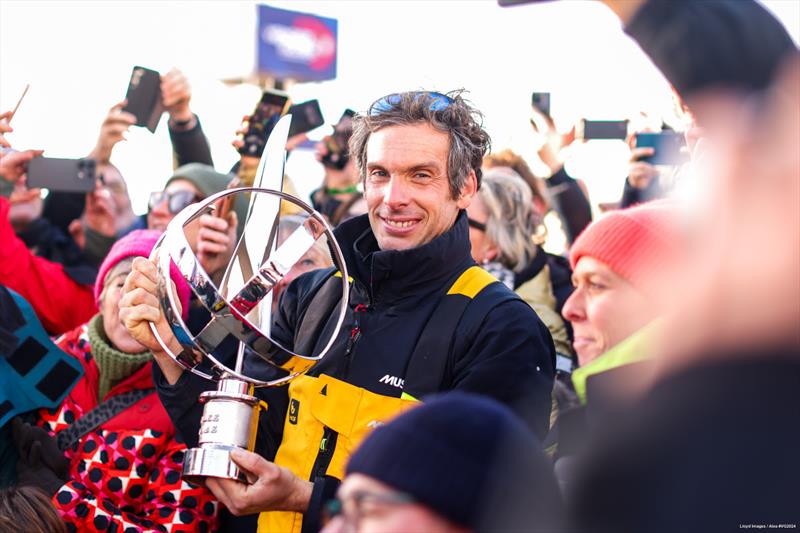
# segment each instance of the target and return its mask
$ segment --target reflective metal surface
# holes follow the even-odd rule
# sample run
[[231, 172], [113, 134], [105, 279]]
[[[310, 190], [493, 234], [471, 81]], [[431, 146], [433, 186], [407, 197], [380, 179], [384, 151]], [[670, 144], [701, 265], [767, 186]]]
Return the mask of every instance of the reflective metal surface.
[[[237, 188], [223, 191], [187, 208], [175, 217], [154, 249], [151, 258], [157, 258], [160, 281], [168, 278], [170, 262], [174, 263], [200, 301], [213, 317], [203, 330], [195, 336], [191, 335], [178, 310], [176, 295], [161, 282], [158, 287], [159, 300], [168, 322], [183, 351], [177, 354], [173, 353], [158, 335], [153, 324], [151, 328], [165, 351], [184, 367], [207, 379], [218, 379], [219, 375], [201, 371], [196, 365], [201, 357], [206, 357], [223, 372], [258, 386], [280, 385], [305, 372], [327, 353], [337, 336], [345, 317], [349, 290], [348, 276], [341, 251], [329, 225], [322, 216], [305, 203], [283, 192], [257, 188]], [[272, 253], [230, 301], [226, 300], [194, 255], [183, 231], [184, 226], [211, 210], [217, 201], [229, 195], [242, 193], [274, 195], [300, 206], [310, 217], [279, 248]], [[248, 314], [269, 295], [277, 282], [281, 280], [296, 261], [300, 259], [321, 236], [327, 237], [342, 275], [342, 296], [335, 330], [318, 356], [295, 353], [274, 341], [268, 333], [256, 325]], [[223, 364], [212, 353], [228, 335], [232, 335], [269, 363], [288, 372], [286, 377], [266, 382], [250, 378]]]
[[[339, 333], [348, 308], [349, 284], [346, 263], [331, 228], [322, 216], [305, 203], [283, 192], [263, 187], [243, 187], [222, 191], [186, 208], [175, 216], [153, 249], [150, 259], [156, 262], [158, 272], [157, 297], [167, 322], [181, 348], [178, 353], [173, 352], [151, 322], [150, 328], [163, 350], [183, 367], [204, 378], [219, 382], [216, 390], [202, 393], [199, 400], [204, 405], [198, 438], [199, 447], [188, 450], [184, 459], [183, 478], [190, 483], [201, 484], [206, 477], [226, 478], [247, 482], [246, 477], [231, 459], [231, 451], [237, 448], [253, 452], [260, 412], [268, 406], [254, 397], [254, 387], [282, 385], [308, 370], [328, 352]], [[342, 295], [333, 332], [318, 355], [294, 353], [270, 338], [272, 291], [322, 236], [326, 237], [336, 265], [341, 273]], [[185, 228], [204, 214], [211, 213], [221, 199], [238, 194], [248, 195], [250, 207], [233, 254], [218, 288], [195, 256], [186, 237]], [[170, 279], [170, 269], [174, 264], [200, 302], [210, 313], [211, 319], [197, 335], [193, 335], [182, 318], [179, 303]], [[259, 165], [260, 184], [267, 174], [271, 183], [281, 184], [290, 117], [283, 117], [272, 132]], [[285, 201], [298, 206], [307, 216], [304, 222], [275, 250], [280, 206]], [[242, 373], [244, 357], [252, 352], [273, 367], [261, 381]], [[222, 363], [228, 360], [231, 336], [237, 343], [234, 368]]]

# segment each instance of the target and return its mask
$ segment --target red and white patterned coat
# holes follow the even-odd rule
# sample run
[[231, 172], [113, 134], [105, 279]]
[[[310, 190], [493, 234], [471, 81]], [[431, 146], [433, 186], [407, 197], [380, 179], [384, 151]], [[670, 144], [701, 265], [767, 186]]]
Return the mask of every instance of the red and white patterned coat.
[[[143, 531], [202, 532], [216, 530], [219, 505], [207, 488], [191, 488], [180, 476], [186, 445], [177, 442], [174, 428], [155, 391], [126, 409], [83, 437], [64, 454], [70, 460], [70, 479], [54, 496], [53, 501], [70, 530], [133, 532]], [[53, 434], [60, 432], [84, 414], [98, 405], [98, 368], [91, 354], [86, 324], [64, 335], [55, 342], [61, 348], [81, 361], [85, 374], [57, 410], [40, 409], [40, 425]], [[150, 362], [111, 389], [106, 398], [132, 390], [153, 388]]]

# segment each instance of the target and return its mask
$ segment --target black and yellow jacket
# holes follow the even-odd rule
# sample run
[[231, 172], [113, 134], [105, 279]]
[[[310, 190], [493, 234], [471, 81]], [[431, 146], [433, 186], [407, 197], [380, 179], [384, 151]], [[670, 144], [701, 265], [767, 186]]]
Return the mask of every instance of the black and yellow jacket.
[[[343, 328], [327, 356], [309, 372], [286, 387], [258, 391], [271, 407], [262, 419], [256, 451], [315, 484], [311, 505], [305, 517], [291, 513], [263, 513], [259, 522], [259, 531], [315, 531], [322, 502], [333, 495], [350, 453], [369, 431], [431, 393], [456, 389], [490, 396], [518, 410], [541, 437], [547, 432], [556, 353], [549, 332], [529, 306], [475, 265], [471, 257], [466, 215], [462, 211], [452, 229], [419, 248], [401, 251], [380, 251], [366, 215], [344, 222], [335, 231], [353, 280], [348, 311]], [[319, 294], [333, 271], [319, 270], [297, 278], [285, 291], [271, 331], [274, 339], [293, 351], [319, 353], [335, 323], [335, 313], [317, 313], [310, 325], [305, 316], [324, 304]], [[190, 446], [195, 445], [201, 407], [192, 405], [199, 392], [214, 386], [186, 372], [173, 388], [156, 378], [162, 400]], [[425, 328], [430, 323], [443, 324], [436, 328]]]

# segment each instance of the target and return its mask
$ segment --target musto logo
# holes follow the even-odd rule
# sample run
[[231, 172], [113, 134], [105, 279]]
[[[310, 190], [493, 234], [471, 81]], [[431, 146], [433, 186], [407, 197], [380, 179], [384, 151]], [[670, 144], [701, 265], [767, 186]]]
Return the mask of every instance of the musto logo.
[[336, 57], [336, 39], [330, 30], [322, 21], [311, 17], [300, 16], [295, 18], [291, 26], [280, 24], [267, 24], [263, 29], [262, 38], [266, 43], [275, 47], [276, 52], [280, 59], [287, 61], [305, 63], [314, 70], [323, 70], [329, 67]]

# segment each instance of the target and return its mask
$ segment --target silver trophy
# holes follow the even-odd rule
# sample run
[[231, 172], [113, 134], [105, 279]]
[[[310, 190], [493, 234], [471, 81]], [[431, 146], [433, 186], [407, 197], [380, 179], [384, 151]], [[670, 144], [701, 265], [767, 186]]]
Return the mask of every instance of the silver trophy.
[[[254, 395], [254, 388], [284, 385], [307, 371], [329, 351], [341, 328], [347, 308], [349, 285], [346, 266], [340, 249], [326, 220], [317, 212], [300, 200], [278, 190], [257, 186], [225, 190], [187, 207], [172, 220], [150, 254], [157, 263], [159, 281], [157, 291], [162, 310], [182, 349], [178, 354], [171, 351], [151, 322], [151, 330], [163, 349], [183, 367], [204, 378], [218, 382], [217, 390], [204, 392], [199, 399], [204, 405], [199, 434], [199, 447], [188, 450], [183, 463], [183, 478], [190, 483], [201, 484], [206, 477], [226, 478], [247, 482], [245, 475], [231, 459], [230, 453], [235, 447], [253, 451], [260, 412], [268, 407]], [[335, 329], [318, 355], [294, 353], [270, 338], [272, 289], [318, 240], [326, 237], [335, 263], [341, 273], [342, 295]], [[248, 214], [231, 260], [218, 287], [196, 259], [183, 229], [202, 215], [213, 211], [218, 201], [229, 195], [248, 194], [250, 199]], [[211, 313], [211, 321], [194, 336], [182, 319], [176, 297], [168, 282], [171, 263], [175, 265], [201, 303]], [[282, 181], [290, 116], [285, 116], [276, 126], [269, 138], [257, 172], [258, 185], [271, 181], [279, 189]], [[305, 216], [304, 221], [277, 247], [276, 239], [281, 201], [300, 207]], [[261, 358], [273, 372], [274, 377], [258, 379], [243, 374], [244, 357]], [[218, 353], [224, 341], [230, 348], [232, 336], [238, 344], [232, 369]]]

